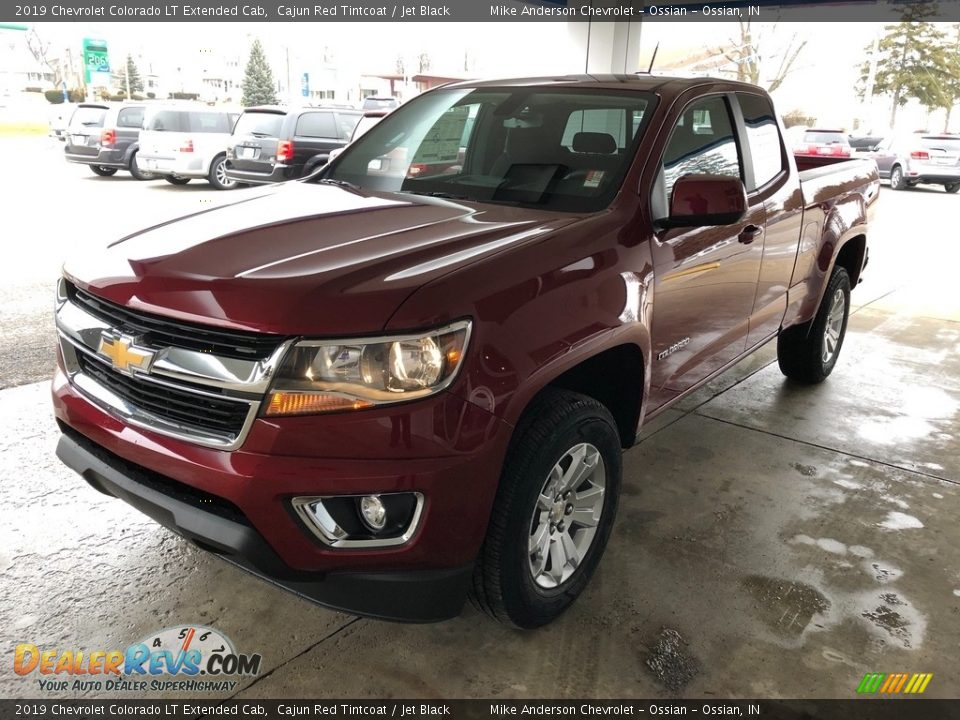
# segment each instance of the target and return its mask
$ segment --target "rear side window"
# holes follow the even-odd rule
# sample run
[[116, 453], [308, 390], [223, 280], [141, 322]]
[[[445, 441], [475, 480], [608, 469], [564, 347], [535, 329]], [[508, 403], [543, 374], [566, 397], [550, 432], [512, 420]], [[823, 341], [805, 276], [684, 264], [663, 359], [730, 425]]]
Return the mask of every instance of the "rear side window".
[[182, 132], [187, 132], [189, 128], [186, 121], [186, 113], [170, 110], [159, 110], [152, 115], [146, 122], [145, 129], [153, 131]]
[[346, 140], [350, 139], [362, 115], [358, 114], [347, 114], [337, 113], [337, 121], [339, 132], [339, 137]]
[[304, 137], [327, 138], [338, 138], [339, 134], [334, 117], [332, 112], [313, 112], [311, 113], [304, 113], [298, 120], [295, 132], [297, 136]]
[[741, 157], [734, 133], [727, 101], [721, 97], [713, 97], [697, 101], [688, 106], [678, 120], [666, 149], [663, 166], [664, 174], [664, 187], [668, 203], [675, 181], [682, 176], [690, 174], [713, 174], [743, 178]]
[[627, 136], [626, 117], [627, 110], [621, 108], [597, 109], [576, 110], [569, 115], [560, 144], [570, 151], [574, 151], [574, 137], [580, 133], [601, 133], [612, 136], [616, 142], [617, 148], [621, 150], [627, 146], [639, 124], [631, 122], [630, 137]]
[[102, 127], [107, 112], [107, 108], [91, 107], [78, 107], [71, 118], [70, 125], [73, 126], [98, 127]]
[[279, 137], [285, 116], [279, 113], [253, 111], [255, 112], [244, 112], [240, 117], [234, 129], [234, 134], [249, 134], [261, 137]]
[[233, 127], [233, 123], [229, 114], [220, 112], [192, 112], [184, 114], [189, 115], [189, 128], [192, 133], [213, 133], [230, 134]]
[[767, 98], [759, 95], [738, 93], [738, 98], [745, 122], [747, 142], [750, 147], [754, 178], [753, 187], [748, 187], [747, 190], [754, 190], [770, 182], [784, 169], [784, 155], [779, 130], [772, 105]]
[[117, 122], [118, 127], [129, 128], [139, 128], [142, 126], [144, 117], [144, 108], [124, 108], [119, 111]]

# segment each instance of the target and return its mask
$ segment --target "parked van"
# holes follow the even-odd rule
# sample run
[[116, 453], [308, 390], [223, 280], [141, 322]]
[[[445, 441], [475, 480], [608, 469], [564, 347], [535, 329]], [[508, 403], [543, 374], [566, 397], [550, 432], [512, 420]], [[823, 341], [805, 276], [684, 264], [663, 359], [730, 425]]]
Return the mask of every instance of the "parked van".
[[66, 161], [88, 165], [93, 173], [102, 177], [108, 177], [116, 174], [118, 170], [129, 171], [136, 180], [149, 180], [155, 177], [139, 164], [139, 137], [147, 106], [141, 103], [82, 103], [75, 106], [63, 135]]
[[220, 190], [232, 189], [237, 183], [226, 175], [224, 164], [231, 131], [241, 111], [202, 106], [171, 105], [151, 108], [144, 122], [144, 128], [140, 136], [139, 164], [142, 168], [163, 177], [172, 184], [183, 185], [194, 179], [207, 179], [211, 185]]

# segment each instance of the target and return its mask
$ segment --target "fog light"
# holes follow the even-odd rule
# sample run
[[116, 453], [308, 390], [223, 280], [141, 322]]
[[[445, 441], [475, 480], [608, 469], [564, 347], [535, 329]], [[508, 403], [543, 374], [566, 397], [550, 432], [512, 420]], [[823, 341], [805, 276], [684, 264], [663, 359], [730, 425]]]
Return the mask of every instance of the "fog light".
[[387, 515], [386, 509], [379, 496], [365, 496], [361, 498], [360, 505], [361, 515], [365, 524], [372, 530], [376, 532], [383, 530], [386, 525]]

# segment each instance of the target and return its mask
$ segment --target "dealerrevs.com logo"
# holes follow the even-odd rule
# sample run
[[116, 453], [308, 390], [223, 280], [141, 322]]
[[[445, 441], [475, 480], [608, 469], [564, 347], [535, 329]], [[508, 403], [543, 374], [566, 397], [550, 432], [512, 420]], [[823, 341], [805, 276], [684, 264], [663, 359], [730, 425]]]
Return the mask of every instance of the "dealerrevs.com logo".
[[66, 650], [42, 648], [30, 643], [17, 644], [14, 654], [14, 670], [17, 675], [36, 678], [41, 691], [57, 692], [68, 691], [178, 691], [189, 692], [234, 690], [242, 676], [255, 676], [260, 672], [261, 654], [239, 654], [228, 637], [214, 629], [202, 626], [185, 626], [167, 629], [146, 637], [122, 650]]

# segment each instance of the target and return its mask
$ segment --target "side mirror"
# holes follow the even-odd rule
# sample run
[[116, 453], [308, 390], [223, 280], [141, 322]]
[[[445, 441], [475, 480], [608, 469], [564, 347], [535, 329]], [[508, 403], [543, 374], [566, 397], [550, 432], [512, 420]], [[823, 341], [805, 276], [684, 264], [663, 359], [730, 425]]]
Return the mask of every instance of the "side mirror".
[[683, 176], [676, 181], [672, 191], [669, 216], [655, 221], [658, 227], [664, 229], [686, 227], [729, 225], [739, 222], [746, 214], [747, 200], [745, 189], [741, 179], [728, 176], [701, 174]]

